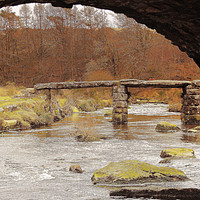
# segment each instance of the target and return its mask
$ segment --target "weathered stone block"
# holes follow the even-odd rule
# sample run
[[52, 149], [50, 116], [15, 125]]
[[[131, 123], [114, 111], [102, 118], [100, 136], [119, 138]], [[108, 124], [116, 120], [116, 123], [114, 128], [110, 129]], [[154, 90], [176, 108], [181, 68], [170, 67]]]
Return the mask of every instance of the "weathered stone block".
[[187, 89], [186, 92], [187, 95], [200, 95], [200, 89], [196, 89], [198, 88], [194, 89]]
[[185, 90], [190, 89], [194, 89], [195, 87], [191, 85], [189, 85], [185, 87], [187, 89]]
[[123, 108], [117, 108], [112, 110], [114, 111], [112, 112], [119, 113], [123, 113]]
[[118, 123], [122, 124], [128, 121], [128, 115], [127, 114], [119, 113], [113, 113], [112, 120], [114, 123]]
[[200, 80], [194, 80], [193, 82], [192, 80], [192, 85], [196, 87], [200, 87]]
[[190, 99], [186, 100], [182, 100], [182, 105], [185, 106], [199, 106], [200, 104], [200, 100], [193, 99]]
[[123, 113], [122, 116], [122, 122], [128, 122], [128, 114]]
[[128, 100], [128, 95], [123, 93], [115, 93], [114, 92], [113, 97], [114, 102], [115, 100], [124, 101]]
[[127, 101], [113, 101], [113, 108], [127, 108], [128, 106], [128, 105]]
[[183, 97], [184, 100], [188, 100], [193, 99], [200, 100], [200, 95], [191, 95], [185, 94]]
[[182, 113], [183, 113], [187, 115], [189, 115], [200, 114], [200, 106], [182, 106], [182, 110], [181, 108]]
[[128, 114], [128, 108], [123, 108], [123, 113]]
[[128, 109], [126, 108], [116, 108], [112, 110], [114, 111], [112, 112], [118, 113], [122, 113], [127, 114], [128, 113]]
[[127, 87], [123, 86], [114, 86], [113, 89], [113, 93], [127, 93], [128, 92]]
[[182, 113], [181, 116], [181, 122], [182, 120], [183, 124], [194, 125], [200, 125], [200, 115], [196, 114], [198, 115], [186, 115]]

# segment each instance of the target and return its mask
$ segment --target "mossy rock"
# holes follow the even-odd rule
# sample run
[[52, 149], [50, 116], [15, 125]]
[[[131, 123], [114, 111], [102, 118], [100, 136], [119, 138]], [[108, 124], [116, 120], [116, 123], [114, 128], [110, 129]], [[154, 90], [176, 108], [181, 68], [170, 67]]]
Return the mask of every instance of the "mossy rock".
[[175, 157], [178, 158], [190, 158], [195, 157], [194, 155], [194, 151], [192, 149], [184, 148], [175, 148], [171, 149], [166, 149], [162, 151], [160, 157], [161, 155], [161, 158]]
[[100, 141], [100, 138], [98, 137], [88, 135], [84, 135], [80, 134], [81, 135], [76, 136], [77, 141], [80, 142], [91, 142]]
[[124, 160], [126, 161], [117, 162], [119, 163], [112, 162], [107, 166], [98, 170], [95, 171], [92, 177], [92, 182], [95, 184], [131, 184], [149, 182], [171, 181], [181, 181], [189, 179], [186, 176], [183, 171], [174, 168], [166, 167], [159, 167], [143, 162], [142, 162], [135, 160]]
[[113, 110], [111, 109], [104, 111], [104, 115], [105, 117], [112, 116], [112, 114]]
[[188, 132], [199, 133], [200, 133], [200, 126], [197, 126], [193, 128], [188, 130]]
[[179, 127], [171, 123], [167, 122], [161, 122], [159, 123], [158, 123], [156, 127], [156, 131], [161, 132], [174, 131], [178, 131], [181, 129]]
[[2, 125], [4, 130], [14, 129], [18, 127], [19, 125], [18, 121], [16, 120], [4, 120]]

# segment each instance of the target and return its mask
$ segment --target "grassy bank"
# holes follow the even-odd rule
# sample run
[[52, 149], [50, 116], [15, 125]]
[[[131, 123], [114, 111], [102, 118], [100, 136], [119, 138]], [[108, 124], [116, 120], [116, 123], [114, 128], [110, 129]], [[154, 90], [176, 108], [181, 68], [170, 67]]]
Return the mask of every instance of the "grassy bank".
[[108, 98], [110, 94], [110, 91], [84, 90], [63, 90], [59, 91], [57, 96], [58, 106], [52, 114], [46, 102], [46, 98], [45, 94], [41, 92], [36, 94], [34, 89], [29, 88], [17, 87], [13, 84], [9, 83], [4, 87], [0, 87], [0, 130], [4, 131], [11, 129], [28, 129], [43, 126], [49, 125], [56, 121], [60, 120], [66, 116], [70, 115], [74, 112], [84, 111], [89, 112], [94, 111], [98, 109], [111, 106], [112, 104], [111, 98]]
[[[112, 107], [112, 89], [105, 89], [101, 88], [97, 89], [87, 89], [65, 90], [60, 90], [57, 95], [58, 105], [55, 112], [51, 113], [45, 99], [46, 98], [45, 94], [41, 92], [36, 94], [34, 89], [29, 88], [17, 87], [13, 84], [9, 83], [4, 87], [0, 87], [0, 130], [19, 129], [28, 129], [43, 126], [49, 125], [56, 121], [60, 120], [66, 116], [70, 115], [74, 112], [81, 112], [79, 111], [90, 112], [98, 110], [96, 109], [101, 109], [105, 107]], [[129, 100], [130, 103], [145, 103], [150, 102], [154, 103], [158, 102], [169, 103], [169, 111], [180, 111], [181, 105], [181, 97], [182, 91], [177, 89], [164, 89], [166, 90], [148, 88], [148, 89], [130, 89], [131, 97]]]

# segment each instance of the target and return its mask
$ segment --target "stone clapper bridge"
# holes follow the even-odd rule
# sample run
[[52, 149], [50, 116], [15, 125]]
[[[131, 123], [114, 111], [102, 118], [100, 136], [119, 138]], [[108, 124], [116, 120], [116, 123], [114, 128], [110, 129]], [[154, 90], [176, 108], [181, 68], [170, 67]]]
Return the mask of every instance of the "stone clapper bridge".
[[127, 79], [115, 81], [94, 81], [72, 82], [62, 82], [44, 83], [36, 84], [34, 87], [36, 91], [41, 90], [45, 90], [46, 92], [48, 105], [51, 111], [55, 108], [57, 103], [56, 98], [57, 91], [60, 89], [73, 89], [84, 88], [107, 87], [113, 87], [113, 107], [112, 122], [122, 124], [128, 122], [128, 100], [129, 96], [128, 88], [145, 88], [149, 87], [154, 88], [182, 88], [183, 90], [182, 100], [181, 119], [182, 123], [188, 125], [200, 125], [200, 80], [190, 81], [163, 80], [151, 80], [145, 81], [147, 80]]

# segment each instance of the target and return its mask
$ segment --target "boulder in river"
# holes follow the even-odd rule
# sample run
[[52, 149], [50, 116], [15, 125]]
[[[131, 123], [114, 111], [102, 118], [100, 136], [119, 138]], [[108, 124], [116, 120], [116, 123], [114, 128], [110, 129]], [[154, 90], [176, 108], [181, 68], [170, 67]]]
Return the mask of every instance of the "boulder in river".
[[174, 131], [178, 131], [181, 129], [179, 127], [171, 123], [167, 122], [161, 122], [159, 123], [158, 123], [156, 127], [156, 131], [161, 132]]
[[100, 141], [100, 138], [98, 137], [87, 135], [78, 134], [80, 135], [76, 136], [76, 140], [79, 142], [91, 142]]
[[80, 166], [81, 165], [77, 164], [75, 165], [71, 165], [69, 169], [69, 171], [71, 171], [75, 173], [83, 173], [83, 171]]
[[193, 128], [188, 130], [188, 132], [196, 133], [200, 133], [200, 126], [197, 126]]
[[170, 181], [179, 181], [186, 180], [188, 179], [184, 173], [180, 170], [168, 167], [159, 167], [143, 162], [142, 162], [135, 160], [125, 160], [120, 162], [114, 163], [116, 162], [111, 162], [110, 164], [103, 168], [99, 169], [95, 171], [92, 177], [92, 182], [95, 184], [130, 184], [139, 183], [149, 182]]
[[112, 114], [113, 110], [111, 109], [107, 110], [104, 112], [104, 115], [105, 117], [112, 116]]
[[195, 157], [194, 155], [194, 151], [192, 149], [184, 148], [174, 148], [172, 149], [166, 149], [162, 151], [160, 156], [162, 157], [160, 158], [167, 158], [171, 157], [182, 158], [191, 158]]

